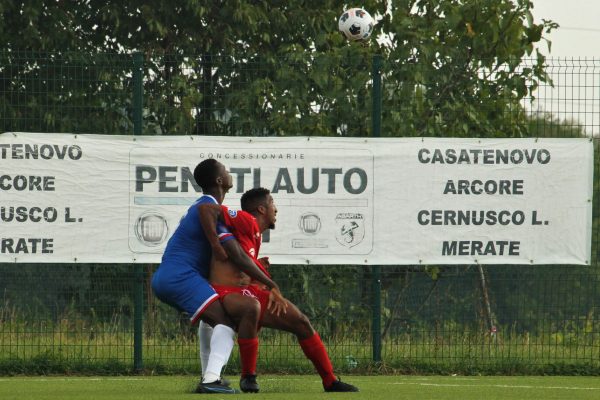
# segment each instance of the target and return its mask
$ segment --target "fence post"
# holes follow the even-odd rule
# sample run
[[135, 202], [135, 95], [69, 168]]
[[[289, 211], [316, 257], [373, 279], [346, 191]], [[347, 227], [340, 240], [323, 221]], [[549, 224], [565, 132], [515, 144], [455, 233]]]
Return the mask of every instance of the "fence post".
[[[143, 307], [144, 273], [142, 264], [134, 264], [134, 346], [134, 371], [141, 371], [143, 368]], [[134, 135], [142, 135], [143, 81], [143, 54], [137, 51], [133, 56], [133, 131]]]
[[143, 54], [139, 52], [133, 53], [133, 62], [134, 66], [133, 75], [133, 125], [134, 135], [142, 135], [142, 125], [143, 91]]
[[[381, 266], [375, 264], [372, 271], [372, 337], [373, 361], [377, 363], [382, 361], [381, 354], [381, 349], [382, 345], [381, 340]], [[377, 54], [373, 56], [372, 77], [373, 81], [372, 106], [372, 137], [381, 137], [381, 106], [382, 102], [381, 79], [381, 69], [382, 59], [381, 55]]]

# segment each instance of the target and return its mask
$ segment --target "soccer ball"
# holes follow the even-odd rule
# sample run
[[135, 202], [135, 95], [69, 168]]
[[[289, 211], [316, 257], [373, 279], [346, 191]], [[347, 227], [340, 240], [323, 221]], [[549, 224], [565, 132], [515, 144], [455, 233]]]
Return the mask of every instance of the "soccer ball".
[[360, 8], [352, 8], [345, 11], [339, 18], [338, 27], [341, 32], [350, 40], [365, 40], [370, 37], [374, 26], [374, 20], [368, 12]]

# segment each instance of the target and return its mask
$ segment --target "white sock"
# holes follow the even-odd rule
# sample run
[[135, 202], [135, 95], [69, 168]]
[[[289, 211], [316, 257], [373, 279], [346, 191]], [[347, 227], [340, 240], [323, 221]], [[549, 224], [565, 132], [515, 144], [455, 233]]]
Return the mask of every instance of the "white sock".
[[213, 328], [207, 323], [201, 320], [198, 327], [199, 347], [200, 361], [202, 373], [201, 377], [205, 375], [208, 362], [210, 354], [210, 343], [213, 331]]
[[208, 383], [220, 379], [222, 369], [227, 362], [234, 346], [234, 341], [235, 331], [226, 325], [221, 324], [214, 326], [212, 337], [210, 343], [210, 353], [207, 364], [205, 373], [203, 376], [203, 383]]

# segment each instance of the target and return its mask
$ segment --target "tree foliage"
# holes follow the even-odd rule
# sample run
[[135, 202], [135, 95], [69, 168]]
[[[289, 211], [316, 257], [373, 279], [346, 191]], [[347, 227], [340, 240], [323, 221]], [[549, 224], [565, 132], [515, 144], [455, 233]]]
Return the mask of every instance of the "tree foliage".
[[527, 0], [511, 1], [466, 1], [462, 0], [424, 1], [394, 1], [391, 17], [383, 20], [382, 29], [393, 34], [394, 38], [387, 54], [386, 77], [386, 95], [391, 104], [383, 118], [387, 122], [386, 129], [393, 136], [459, 136], [474, 137], [527, 135], [527, 127], [520, 102], [532, 94], [539, 83], [549, 81], [544, 69], [545, 57], [533, 46], [556, 25], [550, 22], [534, 23], [531, 13], [532, 2]]
[[[0, 59], [2, 129], [121, 133], [130, 133], [132, 125], [131, 89], [132, 51], [144, 52], [144, 134], [307, 135], [365, 136], [370, 134], [372, 58], [377, 54], [383, 58], [383, 134], [390, 136], [514, 136], [527, 134], [527, 124], [520, 102], [547, 78], [543, 67], [544, 57], [533, 47], [556, 25], [548, 21], [534, 22], [530, 12], [533, 6], [531, 0], [431, 0], [365, 1], [362, 6], [379, 20], [369, 43], [349, 43], [337, 30], [337, 19], [346, 5], [341, 1], [327, 0], [309, 5], [301, 1], [209, 1], [188, 0], [172, 3], [155, 0], [129, 2], [86, 0], [45, 2], [39, 1], [5, 1], [0, 4], [0, 39], [6, 45]], [[524, 68], [523, 59], [534, 57]], [[16, 91], [21, 97], [8, 99]]]

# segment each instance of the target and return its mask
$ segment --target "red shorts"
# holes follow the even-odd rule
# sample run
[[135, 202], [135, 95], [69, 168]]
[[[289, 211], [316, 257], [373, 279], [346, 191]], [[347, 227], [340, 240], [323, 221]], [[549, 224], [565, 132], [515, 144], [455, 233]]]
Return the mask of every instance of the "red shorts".
[[219, 295], [221, 301], [228, 295], [234, 293], [238, 293], [250, 297], [257, 299], [259, 301], [261, 309], [260, 319], [262, 319], [264, 313], [267, 309], [269, 301], [270, 290], [264, 290], [255, 285], [239, 286], [233, 286], [217, 285], [211, 284], [211, 285]]

